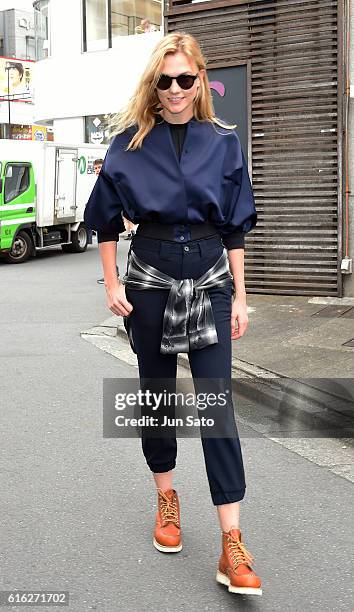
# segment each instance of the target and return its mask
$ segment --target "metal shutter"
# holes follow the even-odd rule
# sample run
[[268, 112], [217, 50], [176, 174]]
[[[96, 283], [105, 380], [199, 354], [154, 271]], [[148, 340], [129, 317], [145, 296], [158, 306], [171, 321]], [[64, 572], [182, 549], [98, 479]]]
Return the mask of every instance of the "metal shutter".
[[183, 30], [196, 36], [208, 61], [208, 66], [233, 64], [242, 60], [251, 62], [251, 106], [250, 110], [252, 163], [250, 168], [258, 213], [258, 225], [247, 235], [245, 265], [247, 291], [260, 293], [316, 295], [342, 295], [339, 264], [341, 249], [341, 132], [340, 97], [338, 83], [342, 71], [337, 34], [342, 11], [336, 0], [256, 0], [248, 2], [207, 2], [199, 4], [172, 2], [166, 16], [168, 31]]

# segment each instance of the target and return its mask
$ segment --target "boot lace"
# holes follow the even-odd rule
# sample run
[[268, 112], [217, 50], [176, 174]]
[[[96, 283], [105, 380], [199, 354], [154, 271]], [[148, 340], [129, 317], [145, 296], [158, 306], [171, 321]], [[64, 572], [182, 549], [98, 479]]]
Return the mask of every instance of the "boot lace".
[[228, 539], [228, 546], [234, 567], [235, 570], [239, 565], [244, 564], [251, 566], [251, 564], [254, 559], [252, 555], [248, 552], [243, 543], [239, 540], [235, 540], [229, 536]]
[[166, 524], [170, 522], [174, 523], [178, 527], [180, 527], [179, 523], [177, 502], [174, 494], [172, 499], [170, 499], [161, 491], [159, 491], [160, 495], [160, 511], [162, 515], [163, 523]]

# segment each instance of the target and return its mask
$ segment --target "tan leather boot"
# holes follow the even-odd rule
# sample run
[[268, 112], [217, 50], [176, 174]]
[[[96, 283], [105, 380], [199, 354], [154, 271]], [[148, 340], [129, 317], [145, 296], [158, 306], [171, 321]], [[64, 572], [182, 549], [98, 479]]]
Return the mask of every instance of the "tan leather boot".
[[218, 582], [227, 586], [230, 592], [242, 594], [253, 594], [262, 595], [261, 580], [252, 570], [251, 565], [253, 558], [251, 554], [246, 550], [241, 538], [241, 533], [239, 529], [235, 527], [231, 527], [229, 532], [222, 532], [222, 553], [219, 560], [218, 568], [216, 578]]
[[156, 516], [156, 521], [153, 542], [155, 548], [162, 552], [178, 552], [182, 549], [182, 545], [180, 523], [180, 510], [178, 497], [177, 493], [174, 489], [170, 489], [164, 492], [158, 488], [158, 510]]

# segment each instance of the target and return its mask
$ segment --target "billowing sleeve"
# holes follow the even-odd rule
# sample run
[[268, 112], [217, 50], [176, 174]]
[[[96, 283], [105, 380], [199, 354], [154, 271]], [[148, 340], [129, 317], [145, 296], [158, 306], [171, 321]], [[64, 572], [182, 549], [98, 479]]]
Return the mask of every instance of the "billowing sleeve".
[[125, 228], [121, 213], [123, 209], [118, 193], [113, 182], [106, 172], [105, 167], [105, 160], [85, 208], [84, 215], [84, 222], [88, 228], [101, 232], [112, 234], [118, 234], [125, 231]]
[[244, 236], [257, 224], [257, 215], [253, 191], [250, 179], [246, 160], [243, 153], [237, 133], [233, 132], [233, 139], [226, 158], [223, 176], [224, 186], [224, 194], [223, 211], [224, 221], [218, 228], [226, 248], [243, 248]]

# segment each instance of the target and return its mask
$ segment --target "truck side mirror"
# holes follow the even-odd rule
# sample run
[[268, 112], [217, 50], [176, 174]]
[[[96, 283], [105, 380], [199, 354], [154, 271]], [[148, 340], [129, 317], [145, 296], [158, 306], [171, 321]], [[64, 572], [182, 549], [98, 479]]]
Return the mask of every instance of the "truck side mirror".
[[2, 191], [3, 183], [2, 178], [0, 178], [0, 193], [2, 193]]

